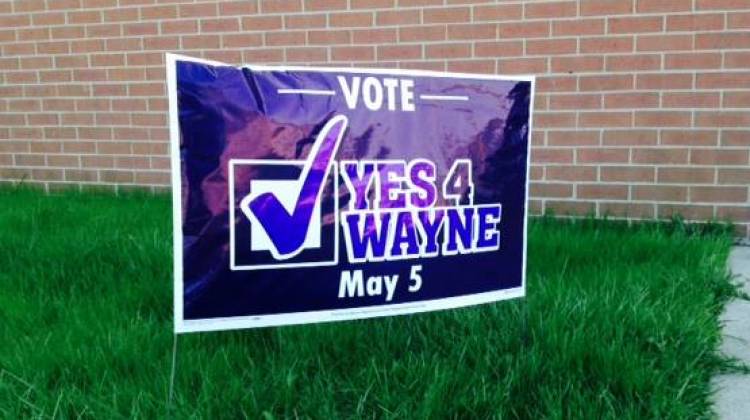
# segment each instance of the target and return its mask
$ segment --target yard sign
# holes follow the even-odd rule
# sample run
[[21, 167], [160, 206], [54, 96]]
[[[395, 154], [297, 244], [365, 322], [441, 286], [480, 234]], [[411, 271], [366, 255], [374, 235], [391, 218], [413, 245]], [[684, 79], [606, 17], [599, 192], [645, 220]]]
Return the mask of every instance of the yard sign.
[[175, 328], [177, 332], [217, 330], [332, 321], [403, 314], [466, 306], [523, 296], [525, 292], [525, 266], [529, 141], [534, 78], [445, 73], [417, 70], [247, 66], [241, 67], [169, 54], [167, 60], [174, 204], [174, 280]]

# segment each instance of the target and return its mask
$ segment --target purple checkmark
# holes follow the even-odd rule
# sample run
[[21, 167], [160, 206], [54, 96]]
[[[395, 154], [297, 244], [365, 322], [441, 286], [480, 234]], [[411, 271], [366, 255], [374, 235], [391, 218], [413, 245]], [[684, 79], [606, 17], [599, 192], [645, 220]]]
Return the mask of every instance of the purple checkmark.
[[262, 226], [276, 249], [275, 258], [290, 258], [301, 251], [307, 234], [315, 204], [319, 201], [325, 180], [329, 173], [332, 161], [337, 151], [345, 130], [348, 121], [345, 116], [340, 115], [329, 120], [319, 133], [308, 155], [300, 175], [301, 188], [297, 200], [291, 213], [286, 209], [272, 192], [263, 193], [251, 200], [244, 199], [240, 206], [247, 215], [250, 211]]

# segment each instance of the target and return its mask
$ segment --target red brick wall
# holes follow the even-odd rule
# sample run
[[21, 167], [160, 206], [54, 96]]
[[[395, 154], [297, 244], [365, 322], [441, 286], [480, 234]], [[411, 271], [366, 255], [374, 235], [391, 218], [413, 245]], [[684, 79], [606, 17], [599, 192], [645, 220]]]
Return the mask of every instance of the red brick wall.
[[536, 211], [554, 207], [558, 213], [595, 213], [650, 218], [680, 213], [690, 219], [731, 218], [742, 224], [742, 232], [749, 235], [750, 133], [750, 0], [613, 0], [472, 2], [459, 0], [315, 0], [265, 1], [111, 0], [0, 0], [0, 179], [42, 183], [51, 188], [81, 184], [166, 186], [168, 179], [168, 145], [163, 52], [172, 51], [239, 64], [255, 62], [385, 66], [491, 73], [532, 73], [539, 76], [532, 155], [532, 207]]

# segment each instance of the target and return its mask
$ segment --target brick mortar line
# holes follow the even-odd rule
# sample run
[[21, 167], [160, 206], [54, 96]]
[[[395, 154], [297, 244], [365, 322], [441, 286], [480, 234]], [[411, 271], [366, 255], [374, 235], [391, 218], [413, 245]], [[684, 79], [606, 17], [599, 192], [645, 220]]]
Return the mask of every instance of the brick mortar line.
[[[1, 45], [13, 45], [44, 42], [44, 43], [63, 42], [73, 40], [93, 40], [128, 39], [148, 37], [155, 38], [164, 38], [239, 35], [269, 35], [301, 33], [354, 32], [387, 29], [394, 29], [396, 33], [404, 29], [409, 29], [443, 27], [447, 30], [458, 26], [474, 25], [471, 23], [466, 23], [444, 24], [411, 25], [407, 24], [389, 27], [379, 27], [375, 26], [365, 27], [358, 26], [325, 28], [326, 27], [291, 29], [285, 28], [258, 30], [217, 31], [205, 32], [148, 33], [132, 35], [122, 33], [115, 35], [91, 37], [90, 33], [80, 37], [48, 37], [29, 40], [19, 39], [4, 41]], [[466, 38], [468, 40], [477, 39], [496, 40], [556, 40], [577, 38], [584, 39], [598, 38], [639, 37], [702, 35], [733, 34], [743, 34], [747, 32], [747, 28], [738, 27], [734, 28], [700, 29], [690, 30], [645, 31], [639, 32], [605, 32], [593, 34], [560, 34], [552, 32], [545, 36], [503, 37], [499, 35], [488, 37]], [[65, 28], [70, 25], [62, 25], [54, 27], [46, 26], [40, 28]], [[25, 29], [17, 27], [14, 31], [16, 35]], [[500, 24], [493, 23], [485, 25], [495, 25], [499, 30]], [[34, 26], [30, 29], [39, 29], [39, 26]], [[87, 29], [91, 26], [81, 26]]]
[[[526, 16], [525, 10], [527, 5], [542, 5], [560, 3], [557, 1], [505, 1], [501, 3], [421, 5], [407, 6], [351, 8], [341, 9], [315, 10], [299, 10], [280, 12], [263, 12], [259, 7], [255, 13], [222, 15], [216, 2], [216, 14], [202, 19], [217, 19], [251, 17], [274, 17], [324, 15], [388, 12], [399, 12], [420, 11], [420, 17], [423, 18], [423, 11], [463, 9], [469, 11], [471, 19], [477, 14], [476, 10], [493, 6], [521, 6], [521, 16], [510, 19], [516, 21], [528, 21], [547, 20], [553, 18], [540, 16]], [[147, 18], [146, 21], [157, 21], [169, 19], [195, 19], [201, 17], [195, 16], [178, 16], [182, 5], [205, 4], [201, 3], [186, 2], [184, 3], [115, 6], [111, 7], [84, 7], [61, 9], [49, 9], [26, 11], [16, 11], [14, 7], [10, 13], [0, 13], [0, 16], [30, 16], [57, 13], [65, 14], [67, 24], [69, 14], [79, 12], [104, 12], [118, 10], [138, 10], [138, 20], [142, 20], [142, 9], [174, 8], [178, 15], [176, 18]], [[554, 19], [588, 18], [593, 19], [600, 18], [641, 17], [705, 14], [714, 14], [749, 11], [748, 7], [729, 8], [725, 7], [699, 9], [693, 7], [689, 10], [657, 11], [639, 11], [635, 8], [626, 13], [580, 14], [556, 17]], [[93, 23], [123, 23], [123, 21], [115, 20]]]
[[[635, 181], [631, 182], [617, 181], [584, 181], [548, 180], [543, 179], [539, 180], [530, 180], [531, 184], [550, 186], [591, 186], [614, 187], [627, 187], [632, 190], [636, 187], [648, 187], [679, 188], [687, 190], [698, 188], [713, 188], [717, 189], [728, 188], [736, 189], [743, 188], [750, 188], [743, 184], [696, 184]], [[18, 165], [4, 168], [13, 169], [39, 170], [50, 169], [68, 171], [85, 171], [89, 172], [104, 171], [114, 171], [152, 174], [157, 173], [171, 173], [170, 169], [148, 167], [150, 168], [138, 168], [118, 166], [48, 166], [26, 165]], [[702, 203], [730, 206], [734, 206], [745, 203], [750, 203], [750, 200], [725, 202], [726, 201], [686, 201], [669, 201], [669, 202], [697, 204]], [[601, 200], [650, 202], [654, 200], [642, 199], [601, 198]], [[572, 196], [541, 196], [547, 198], [583, 198]], [[127, 155], [119, 157], [133, 157]]]
[[[718, 203], [714, 202], [692, 202], [633, 200], [602, 198], [555, 197], [543, 196], [532, 197], [530, 199], [545, 202], [589, 204], [649, 204], [655, 206], [656, 208], [666, 206], [685, 206], [707, 208], [712, 208], [715, 216], [720, 207], [737, 207], [744, 203], [732, 202], [728, 203], [722, 202]], [[124, 181], [115, 183], [104, 181], [50, 180], [30, 179], [26, 179], [22, 182], [41, 183], [69, 184], [84, 185], [118, 185], [129, 186], [133, 185], [142, 186], [169, 186], [167, 183], [163, 184], [141, 184], [134, 181]], [[138, 172], [125, 170], [106, 168], [95, 172], [106, 171], [120, 172], [136, 174]], [[168, 172], [146, 171], [149, 175], [168, 174]], [[748, 224], [747, 220], [735, 223], [743, 225]], [[14, 180], [0, 180], [1, 182], [16, 181]], [[702, 219], [690, 219], [699, 221]]]
[[[420, 46], [424, 47], [439, 46], [454, 46], [473, 45], [498, 42], [511, 42], [516, 41], [520, 42], [542, 40], [558, 40], [558, 38], [547, 39], [529, 38], [514, 38], [510, 39], [484, 38], [482, 39], [472, 39], [460, 40], [450, 39], [371, 44], [353, 43], [329, 44], [309, 44], [304, 46], [286, 45], [266, 45], [258, 49], [317, 48], [346, 47], [411, 47]], [[486, 57], [480, 56], [469, 57], [465, 58], [486, 58], [490, 59], [515, 58], [549, 58], [574, 56], [576, 57], [629, 56], [671, 54], [671, 55], [697, 53], [722, 53], [745, 52], [750, 51], [750, 47], [742, 48], [723, 48], [652, 50], [608, 51], [597, 53], [592, 52], [586, 53], [577, 52], [548, 54], [536, 53], [525, 53], [521, 55], [512, 55], [500, 57], [494, 56]], [[117, 50], [113, 51], [103, 50], [104, 54], [115, 54], [119, 52], [126, 54], [130, 52], [167, 52], [172, 50]], [[223, 49], [220, 51], [254, 51], [253, 47], [237, 49]], [[204, 49], [196, 49], [196, 51], [202, 51], [211, 52], [220, 50]], [[589, 37], [597, 40], [602, 37]], [[576, 37], [584, 40], [590, 38]], [[402, 62], [404, 59], [395, 59]], [[90, 53], [79, 53], [82, 55]], [[51, 56], [64, 54], [60, 53]], [[465, 57], [455, 57], [459, 59]]]
[[[668, 143], [618, 144], [603, 144], [600, 136], [596, 143], [564, 144], [532, 143], [532, 147], [543, 149], [599, 149], [603, 148], [620, 149], [669, 149], [684, 148], [700, 150], [714, 150], [718, 148], [722, 150], [728, 150], [745, 151], [750, 150], [750, 145], [721, 144], [721, 134], [719, 129], [712, 130], [699, 127], [685, 127], [683, 128], [669, 128], [664, 130], [670, 132], [690, 132], [713, 131], [717, 140], [715, 144]], [[166, 144], [168, 139], [148, 139], [144, 137], [128, 138], [124, 139], [112, 137], [90, 138], [86, 137], [66, 138], [52, 137], [54, 138], [9, 136], [4, 140], [23, 142], [49, 143], [85, 142], [111, 142], [128, 141], [141, 144]], [[596, 132], [602, 128], [583, 128], [579, 129], [573, 128], [569, 130], [541, 128], [534, 130], [543, 134], [550, 133], [583, 133]], [[26, 129], [52, 129], [62, 127], [69, 127], [66, 125], [27, 125], [23, 126], [5, 126], [11, 130]], [[166, 129], [166, 126], [108, 125], [100, 129], [135, 128], [133, 129]], [[657, 132], [658, 128], [644, 127], [615, 127], [613, 131], [627, 132], [648, 131]], [[741, 129], [733, 128], [723, 128], [731, 132], [750, 132], [744, 125]], [[77, 125], [69, 129], [86, 129], [98, 126], [92, 125], [83, 126]]]
[[[743, 126], [740, 130], [735, 127], [642, 127], [615, 127], [611, 130], [606, 130], [611, 127], [533, 127], [534, 132], [543, 134], [550, 133], [562, 133], [566, 134], [599, 132], [603, 130], [622, 132], [630, 132], [647, 131], [659, 134], [689, 131], [694, 133], [709, 132], [718, 134], [717, 139], [725, 132], [750, 132], [750, 127]], [[39, 129], [52, 129], [62, 127], [67, 127], [71, 129], [88, 129], [96, 125], [52, 125], [45, 124], [41, 125], [15, 126], [3, 126], [10, 129], [22, 129], [26, 128]], [[619, 147], [628, 147], [639, 146], [635, 144], [605, 144], [601, 143], [593, 144], [582, 143], [578, 144], [545, 145], [552, 147], [591, 147], [596, 146]], [[127, 125], [119, 125], [109, 124], [98, 128], [102, 130], [111, 130], [119, 128], [155, 129], [167, 129], [166, 124], [157, 126]], [[685, 146], [699, 148], [713, 146], [700, 144], [677, 144], [673, 145], [644, 143], [642, 147], [669, 146]], [[748, 148], [750, 145], [727, 145], [726, 148]], [[61, 115], [54, 113], [43, 113], [39, 115]], [[533, 146], [545, 146], [540, 143]], [[103, 140], [87, 138], [86, 140]], [[157, 142], [169, 141], [165, 139]], [[16, 138], [23, 139], [21, 136]]]
[[[550, 30], [546, 36], [539, 35], [505, 39], [553, 39], [583, 37], [607, 37], [680, 35], [730, 33], [745, 33], [748, 28], [740, 26], [731, 27], [727, 24], [720, 28], [670, 29], [665, 26], [659, 30], [647, 30], [621, 31], [612, 32], [608, 27], [600, 33], [566, 33], [554, 32], [554, 23], [580, 22], [582, 19], [566, 18], [531, 20], [439, 22], [423, 23], [396, 23], [388, 25], [317, 26], [303, 27], [282, 27], [267, 29], [216, 30], [204, 31], [200, 29], [200, 24], [215, 19], [203, 19], [173, 18], [150, 21], [109, 22], [70, 24], [39, 24], [27, 26], [6, 27], [3, 31], [13, 31], [16, 36], [14, 43], [31, 42], [21, 39], [19, 33], [36, 29], [49, 29], [49, 37], [34, 39], [47, 42], [71, 39], [105, 39], [148, 36], [155, 37], [174, 37], [183, 36], [255, 34], [259, 35], [272, 34], [284, 34], [308, 32], [332, 32], [384, 30], [394, 30], [399, 33], [402, 29], [433, 28], [441, 27], [447, 29], [470, 26], [485, 26], [494, 25], [498, 29], [504, 25], [510, 25], [522, 23], [548, 22]], [[98, 36], [93, 38], [86, 32], [82, 37], [58, 38], [52, 36], [52, 31], [59, 29], [82, 28], [85, 32], [98, 29], [99, 26], [119, 26], [119, 35]], [[171, 32], [162, 32], [163, 23], [197, 22], [198, 26], [197, 31]], [[123, 30], [130, 25], [141, 25], [145, 23], [157, 23], [157, 32], [132, 35], [125, 34]], [[684, 15], [669, 15], [660, 17], [691, 17], [702, 16], [699, 14], [688, 14]], [[608, 22], [619, 17], [595, 19]], [[634, 15], [635, 19], [649, 16]], [[234, 18], [220, 18], [230, 20]], [[705, 14], [716, 15], [720, 13]], [[750, 12], [750, 7], [745, 11]]]
[[[666, 162], [662, 163], [651, 163], [630, 161], [588, 161], [576, 163], [572, 162], [554, 161], [542, 162], [536, 161], [532, 162], [532, 167], [538, 168], [545, 167], [599, 167], [668, 168], [679, 167], [705, 169], [725, 170], [748, 169], [747, 164], [739, 163], [725, 163], [711, 164]], [[165, 154], [142, 154], [130, 153], [126, 154], [110, 153], [83, 153], [59, 151], [46, 151], [42, 152], [27, 150], [15, 150], [0, 153], [0, 155], [11, 156], [81, 156], [141, 156], [158, 158], [169, 157]], [[682, 150], [680, 145], [669, 147], [636, 147], [628, 148], [624, 147], [594, 146], [588, 146], [577, 148], [571, 146], [559, 147], [531, 146], [536, 150], [551, 150], [555, 151], [570, 150], [599, 150], [604, 149], [648, 151], [653, 150]], [[91, 141], [31, 141], [24, 142], [28, 144], [61, 144], [70, 143], [103, 144], [125, 144], [138, 145], [149, 144], [167, 145], [167, 142], [152, 142], [154, 143], [136, 141], [106, 140], [97, 142]], [[708, 146], [707, 147], [690, 149], [697, 151], [747, 151], [747, 148]]]
[[[667, 107], [659, 105], [652, 106], [648, 105], [621, 107], [577, 108], [554, 107], [550, 105], [543, 108], [534, 109], [537, 113], [546, 114], [555, 114], [576, 112], [581, 114], [627, 112], [647, 112], [657, 111], [686, 113], [725, 112], [746, 112], [750, 106], [736, 106], [676, 107]], [[0, 114], [21, 116], [27, 114], [40, 115], [73, 115], [83, 113], [87, 115], [108, 115], [114, 113], [127, 112], [139, 116], [151, 116], [168, 112], [162, 108], [131, 110], [120, 110], [113, 107], [105, 111], [101, 110], [95, 111], [88, 109], [70, 110], [48, 109], [26, 110], [18, 110], [8, 109]], [[50, 99], [51, 97], [14, 96], [6, 99], [9, 104], [15, 102], [34, 102], [38, 104]], [[630, 93], [636, 95], [654, 92], [647, 90], [633, 90], [631, 91], [621, 91], [594, 95], [601, 95], [605, 98]], [[537, 98], [542, 97], [551, 98], [568, 96], [572, 98], [588, 96], [585, 94], [577, 95], [574, 91], [570, 91], [574, 93], [560, 93], [556, 94], [544, 93], [539, 93]], [[98, 98], [100, 96], [71, 96], [69, 97], [57, 97], [53, 100], [70, 101], [83, 101]], [[144, 96], [118, 96], [118, 98], [143, 99], [164, 99], [159, 96], [148, 97]], [[718, 94], [725, 91], [715, 90], [697, 90], [690, 92], [701, 93], [711, 93]], [[732, 90], [725, 93], [749, 93], [750, 90]], [[160, 123], [159, 125], [137, 125], [141, 127], [165, 127]], [[693, 128], [709, 129], [714, 128], [718, 129], [723, 127], [697, 127]], [[664, 129], [671, 129], [673, 126], [665, 126]]]
[[[656, 172], [669, 169], [712, 169], [715, 174], [724, 170], [742, 170], [748, 168], [746, 164], [728, 164], [720, 165], [677, 163], [656, 163], [652, 164], [635, 162], [608, 162], [579, 164], [556, 162], [549, 162], [545, 163], [532, 163], [533, 168], [577, 168], [606, 169], [610, 168], [641, 169], [652, 169]], [[2, 155], [17, 157], [21, 156], [64, 157], [76, 156], [82, 158], [92, 157], [99, 158], [138, 158], [161, 159], [168, 158], [168, 154], [145, 154], [125, 153], [121, 154], [105, 153], [78, 153], [73, 155], [69, 153], [43, 152], [13, 152]], [[581, 183], [601, 182], [612, 183], [625, 182], [623, 181], [605, 181], [552, 179], [545, 177], [535, 181], [542, 181], [563, 182], [567, 181]], [[684, 185], [743, 185], [745, 184], [719, 183], [714, 180], [713, 184], [699, 182]], [[635, 184], [642, 182], [646, 184], [652, 184], [652, 182], [644, 181], [631, 181]], [[664, 182], [665, 184], [674, 185], [681, 184], [674, 182]], [[26, 167], [37, 167], [37, 165], [20, 165]]]
[[[618, 216], [618, 215], [609, 214], [608, 218], [613, 220], [636, 221], [658, 221], [669, 220], [670, 216], [660, 216], [657, 214], [653, 217]], [[555, 213], [555, 218], [576, 219], [583, 219], [587, 217], [587, 215], [577, 215], [568, 213], [562, 214]], [[548, 199], [541, 199], [531, 198], [543, 204], [543, 207], [546, 207], [546, 202], [552, 201], [556, 202], [575, 203], [575, 201]], [[597, 204], [597, 210], [596, 214], [604, 215], [605, 213], [599, 211], [598, 204], [607, 204], [607, 202], [584, 201], [583, 204]], [[684, 218], [685, 221], [690, 222], [706, 223], [706, 219], [694, 219]], [[744, 226], [750, 226], [747, 222], [736, 222], [735, 225]], [[530, 212], [530, 214], [537, 216], [543, 215], [545, 213], [534, 213]], [[654, 205], [654, 210], [658, 210], [656, 203]], [[707, 206], [697, 206], [700, 207], [709, 207]], [[715, 215], [711, 217], [716, 217]]]
[[[579, 94], [584, 95], [598, 95], [633, 93], [657, 93], [659, 92], [669, 94], [676, 93], [680, 94], [693, 93], [697, 92], [702, 93], [746, 93], [750, 91], [750, 87], [746, 88], [700, 88], [696, 89], [676, 88], [656, 89], [636, 88], [630, 89], [590, 90], [560, 90], [538, 91], [537, 95], [559, 96]], [[119, 86], [146, 85], [158, 84], [164, 87], [164, 81], [152, 80], [154, 81], [102, 81], [101, 83], [95, 82], [75, 82], [65, 83], [65, 86], [76, 85], [111, 86], [115, 85]], [[106, 95], [106, 97], [118, 100], [121, 98], [144, 99], [163, 99], [165, 95], [138, 95], [124, 94], [122, 95]], [[48, 96], [30, 95], [22, 96], [10, 96], [0, 100], [10, 100], [23, 98], [25, 100], [41, 100], [53, 98], [53, 97]], [[6, 85], [7, 87], [46, 86], [58, 86], [63, 84], [62, 82], [33, 84], [27, 83]], [[63, 100], [71, 99], [73, 100], [80, 99], [105, 98], [102, 96], [92, 95], [88, 96], [72, 95], [70, 96], [55, 96], [54, 98]], [[543, 76], [536, 79], [554, 78], [557, 76]], [[571, 77], [575, 77], [575, 75], [567, 75]]]
[[638, 181], [629, 182], [623, 181], [574, 181], [571, 185], [570, 181], [560, 180], [541, 180], [530, 180], [530, 183], [544, 185], [570, 185], [596, 186], [616, 186], [639, 187], [687, 188], [704, 188], [708, 187], [723, 188], [727, 187], [734, 188], [749, 188], [744, 184], [704, 184], [674, 183], [665, 183]]
[[57, 180], [37, 180], [33, 179], [15, 180], [10, 180], [0, 179], [0, 183], [13, 183], [13, 181], [19, 181], [16, 183], [26, 183], [41, 184], [46, 183], [70, 185], [89, 186], [111, 186], [115, 187], [119, 186], [128, 187], [132, 186], [155, 187], [171, 187], [168, 182], [161, 184], [144, 184], [132, 182], [125, 182], [115, 183], [104, 181], [79, 181]]
[[666, 206], [683, 205], [715, 208], [720, 206], [723, 207], [737, 207], [745, 202], [737, 202], [727, 203], [723, 202], [719, 203], [713, 202], [665, 202], [661, 201], [631, 200], [620, 199], [600, 198], [559, 197], [541, 197], [542, 200], [551, 201], [577, 203], [591, 203], [614, 204], [623, 204], [627, 203], [638, 204], [650, 204]]
[[[665, 70], [659, 69], [649, 70], [611, 71], [607, 70], [569, 73], [565, 72], [543, 73], [533, 73], [540, 79], [583, 76], [583, 77], [602, 76], [602, 77], [628, 75], [664, 75], [665, 71], [669, 75], [677, 74], [698, 76], [717, 75], [747, 75], [750, 79], [750, 69], [740, 68], [732, 68], [730, 69], [669, 69]], [[121, 85], [143, 84], [150, 83], [165, 83], [164, 78], [152, 79], [115, 80], [62, 81], [13, 83], [7, 82], [4, 86], [12, 87], [41, 86], [55, 85], [74, 86]], [[462, 60], [458, 59], [445, 62], [441, 60], [419, 60], [415, 61], [401, 60], [400, 64], [459, 64], [465, 62], [488, 61], [497, 59], [488, 58], [487, 60]], [[717, 89], [725, 89], [733, 91], [743, 91], [750, 90], [750, 88], [726, 88], [722, 87], [704, 88], [691, 89], [681, 88], [647, 89], [642, 88], [637, 90], [660, 91], [683, 91]], [[121, 70], [127, 68], [123, 67], [100, 68], [82, 67], [69, 69], [72, 73], [76, 70], [95, 70], [99, 69], [106, 70], [110, 69]], [[23, 73], [29, 73], [29, 69], [17, 69], [13, 70], [6, 70], [6, 74]], [[596, 90], [579, 90], [577, 91], [561, 91], [560, 93], [569, 92], [592, 93], [601, 92]], [[158, 66], [153, 67], [141, 67], [145, 69], [162, 69]], [[559, 91], [551, 90], [542, 93], [551, 94]], [[507, 75], [511, 76], [522, 73], [510, 73]], [[628, 90], [618, 90], [616, 91], [628, 92]], [[308, 67], [312, 67], [315, 63], [311, 63]], [[480, 75], [492, 73], [476, 73]], [[380, 59], [372, 62], [377, 64]]]
[[[556, 108], [536, 109], [534, 113], [543, 114], [574, 113], [583, 115], [598, 114], [632, 113], [669, 112], [686, 114], [735, 112], [741, 113], [750, 111], [750, 106], [736, 107], [727, 106], [697, 107], [686, 108], [664, 107], [655, 104], [654, 106], [585, 108]], [[64, 111], [44, 110], [0, 111], [0, 115], [47, 115], [51, 114], [62, 115], [79, 115], [83, 114], [92, 116], [124, 113], [135, 114], [141, 116], [166, 114], [167, 110], [161, 109], [147, 110], [122, 110], [113, 109], [105, 111], [77, 110]], [[109, 127], [131, 127], [162, 128], [166, 127], [166, 123], [157, 125], [105, 125]], [[725, 125], [717, 126], [701, 126], [693, 124], [691, 128], [706, 129], [717, 128], [731, 128]], [[7, 100], [36, 100], [28, 97], [12, 97]], [[684, 125], [670, 126], [656, 126], [665, 129], [684, 127]], [[76, 97], [80, 98], [97, 98], [95, 97]], [[742, 125], [738, 127], [747, 127], [747, 125]], [[649, 126], [637, 125], [646, 128]], [[553, 95], [557, 97], [566, 95]], [[611, 127], [598, 127], [602, 129]], [[44, 102], [44, 98], [38, 101]], [[72, 96], [70, 100], [75, 101]], [[747, 91], [740, 91], [739, 94]]]
[[[623, 181], [604, 181], [586, 180], [572, 181], [561, 179], [530, 179], [530, 183], [538, 185], [551, 186], [566, 186], [568, 185], [618, 187], [662, 187], [665, 189], [673, 188], [688, 189], [732, 189], [734, 190], [750, 188], [746, 184], [734, 183], [722, 183], [718, 184], [702, 183], [673, 182]], [[87, 166], [82, 164], [77, 166], [64, 166], [60, 165], [50, 166], [45, 166], [22, 164], [10, 167], [6, 166], [0, 166], [9, 169], [25, 169], [29, 170], [40, 169], [81, 170], [91, 171], [102, 170], [115, 170], [139, 172], [158, 172], [169, 173], [171, 169], [151, 166], [142, 168], [138, 167], [124, 166]], [[103, 155], [95, 157], [126, 158], [141, 157], [150, 158], [154, 156], [134, 156], [130, 155], [114, 156], [106, 156]], [[737, 203], [750, 202], [750, 200], [727, 202], [725, 203]]]
[[[707, 52], [725, 55], [729, 53], [747, 53], [749, 49], [682, 50], [673, 50], [663, 53], [651, 51], [645, 52], [619, 52], [587, 53], [546, 54], [501, 56], [465, 56], [434, 58], [389, 58], [377, 57], [372, 60], [354, 61], [351, 66], [344, 66], [338, 63], [351, 62], [350, 60], [320, 62], [316, 61], [304, 61], [286, 62], [286, 65], [297, 64], [304, 66], [324, 65], [330, 67], [356, 67], [358, 63], [376, 63], [380, 62], [416, 64], [420, 63], [429, 64], [447, 64], [471, 61], [501, 61], [511, 59], [543, 59], [549, 61], [559, 58], [576, 58], [580, 59], [601, 58], [633, 58], [647, 56], [656, 56], [664, 54], [675, 55], [702, 54]], [[376, 49], [380, 47], [446, 46], [444, 47], [472, 45], [468, 42], [438, 42], [433, 44], [421, 43], [378, 45], [361, 44], [321, 45], [297, 47], [293, 46], [285, 46], [255, 49], [250, 48], [240, 49], [194, 49], [180, 51], [184, 53], [197, 53], [201, 55], [212, 55], [217, 52], [230, 53], [250, 53], [258, 50], [327, 49], [342, 47], [359, 47]], [[567, 76], [580, 75], [639, 74], [668, 73], [715, 73], [719, 72], [738, 73], [750, 73], [749, 69], [744, 67], [678, 68], [638, 69], [620, 70], [606, 69], [606, 61], [603, 69], [596, 71], [581, 70], [574, 73], [545, 71], [544, 75], [563, 75]], [[111, 51], [103, 50], [98, 53], [63, 53], [15, 56], [5, 58], [20, 61], [26, 59], [53, 58], [67, 58], [73, 56], [85, 57], [111, 55], [146, 54], [150, 53], [163, 54], [179, 50], [145, 50]], [[55, 67], [36, 68], [36, 71], [51, 71], [113, 69], [123, 70], [132, 68], [145, 70], [160, 68], [160, 65], [124, 65], [117, 66]], [[285, 65], [283, 61], [260, 61], [256, 64], [273, 65]], [[8, 73], [19, 72], [27, 72], [35, 68], [3, 69]], [[253, 64], [247, 63], [241, 64], [227, 63], [229, 65], [243, 66]], [[145, 81], [162, 79], [142, 79]], [[661, 57], [660, 62], [666, 61]]]
[[[444, 39], [436, 40], [427, 39], [416, 41], [404, 41], [399, 39], [371, 44], [356, 43], [352, 41], [345, 43], [313, 43], [307, 42], [301, 46], [307, 47], [341, 45], [378, 45], [382, 46], [399, 45], [429, 45], [445, 43], [457, 43], [503, 41], [507, 42], [540, 41], [560, 41], [577, 39], [581, 40], [596, 39], [630, 38], [635, 41], [642, 38], [669, 36], [693, 36], [694, 40], [696, 36], [705, 35], [743, 35], [748, 33], [748, 28], [658, 32], [619, 33], [583, 34], [572, 34], [540, 36], [504, 37], [497, 35], [493, 37], [478, 37], [459, 39], [452, 38], [447, 35]], [[59, 38], [50, 38], [1, 42], [0, 46], [58, 43], [67, 43], [83, 41], [96, 41], [100, 40], [106, 43], [109, 40], [145, 40], [145, 38], [176, 38], [180, 39], [196, 37], [222, 37], [234, 35], [249, 35], [253, 34], [262, 35], [264, 42], [261, 46], [266, 48], [273, 47], [298, 46], [298, 44], [287, 44], [275, 45], [266, 43], [265, 39], [269, 35], [291, 34], [328, 33], [330, 30], [322, 29], [307, 29], [290, 31], [285, 29], [274, 30], [252, 31], [243, 30], [220, 32], [128, 35], [123, 34], [119, 35], [93, 37], [86, 35], [81, 37]], [[350, 32], [363, 31], [382, 28], [353, 27], [349, 28], [341, 28], [339, 32]], [[634, 52], [644, 53], [653, 52], [664, 52], [665, 50], [640, 50], [634, 45]], [[687, 50], [667, 50], [665, 51], [703, 51], [705, 50], [692, 48]], [[423, 26], [398, 26], [397, 29], [425, 27]], [[139, 51], [148, 52], [160, 50], [120, 50], [124, 51]], [[724, 50], [742, 50], [748, 48], [730, 48]], [[710, 52], [717, 49], [705, 49]], [[450, 25], [441, 25], [448, 28]]]

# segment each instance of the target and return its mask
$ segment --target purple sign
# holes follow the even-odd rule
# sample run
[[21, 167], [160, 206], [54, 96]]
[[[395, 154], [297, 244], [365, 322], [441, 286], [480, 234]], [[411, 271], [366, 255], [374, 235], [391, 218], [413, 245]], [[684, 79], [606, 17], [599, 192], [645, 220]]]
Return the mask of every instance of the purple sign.
[[332, 321], [415, 313], [497, 301], [524, 296], [529, 142], [534, 77], [508, 77], [409, 70], [248, 66], [240, 67], [170, 54], [167, 58], [173, 177], [174, 223], [175, 328], [177, 332], [204, 331]]

